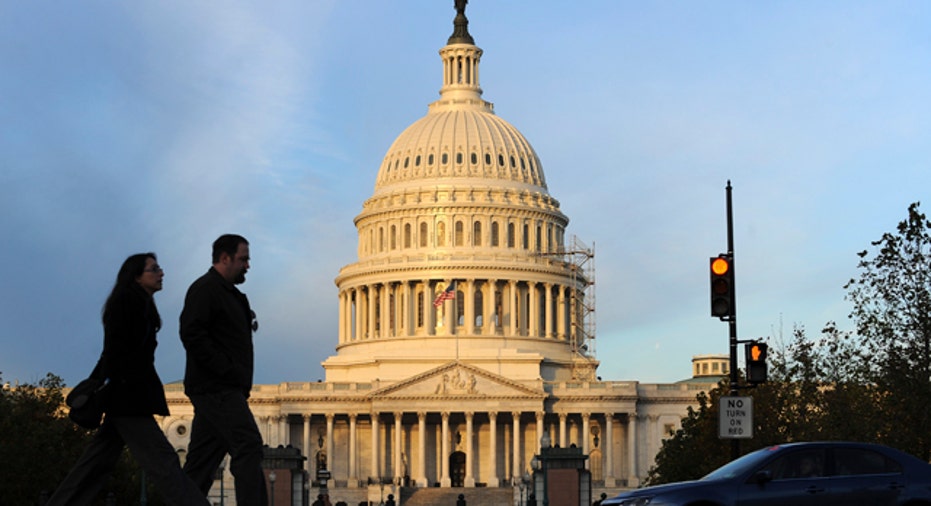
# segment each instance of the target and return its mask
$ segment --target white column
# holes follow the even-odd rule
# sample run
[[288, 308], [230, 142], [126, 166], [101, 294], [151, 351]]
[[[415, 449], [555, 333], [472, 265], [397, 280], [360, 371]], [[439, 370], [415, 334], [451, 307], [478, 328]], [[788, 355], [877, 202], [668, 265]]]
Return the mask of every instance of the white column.
[[566, 311], [567, 311], [565, 291], [565, 287], [561, 285], [558, 287], [557, 310], [557, 316], [556, 314], [557, 322], [556, 324], [557, 328], [557, 339], [564, 340], [566, 339], [567, 333]]
[[303, 420], [303, 429], [302, 438], [303, 452], [305, 457], [304, 468], [308, 473], [312, 472], [312, 465], [311, 467], [312, 459], [310, 453], [310, 422], [311, 414], [305, 414], [302, 416]]
[[414, 295], [414, 290], [410, 281], [404, 281], [404, 320], [405, 336], [413, 336], [416, 329], [416, 305]]
[[393, 456], [394, 478], [395, 484], [402, 484], [403, 476], [401, 453], [402, 437], [402, 417], [403, 413], [395, 411], [394, 416], [395, 421], [394, 426], [394, 451]]
[[519, 306], [517, 292], [517, 280], [509, 280], [509, 305], [508, 309], [509, 321], [509, 330], [507, 335], [512, 336], [518, 336], [518, 322], [519, 318], [518, 311]]
[[418, 449], [417, 464], [418, 474], [415, 479], [417, 483], [417, 487], [421, 488], [428, 487], [425, 468], [426, 464], [426, 412], [418, 412]]
[[475, 462], [474, 456], [475, 456], [473, 441], [473, 421], [474, 413], [470, 412], [465, 412], [466, 424], [466, 454], [465, 487], [475, 487], [475, 479], [473, 473], [473, 466]]
[[475, 332], [475, 317], [476, 315], [474, 302], [475, 286], [475, 279], [468, 279], [466, 282], [464, 306], [465, 318], [464, 317], [465, 331], [468, 335], [473, 335]]
[[375, 324], [377, 315], [376, 314], [377, 306], [376, 302], [377, 298], [377, 285], [368, 285], [367, 312], [367, 319], [366, 326], [368, 339], [376, 339], [377, 336]]
[[326, 417], [326, 462], [327, 470], [332, 471], [333, 467], [334, 437], [334, 414], [327, 414]]
[[528, 335], [532, 337], [541, 337], [542, 335], [539, 326], [540, 316], [539, 293], [537, 287], [539, 283], [528, 281], [529, 304], [528, 319]]
[[428, 335], [436, 335], [436, 317], [437, 311], [433, 304], [435, 297], [434, 285], [427, 280], [424, 280], [424, 293], [425, 297], [423, 302], [424, 320]]
[[371, 465], [370, 476], [375, 479], [380, 479], [381, 475], [379, 461], [379, 440], [378, 433], [379, 429], [378, 414], [373, 412], [371, 416], [372, 433], [371, 434]]
[[355, 329], [355, 334], [352, 340], [361, 340], [364, 335], [364, 328], [365, 314], [363, 309], [364, 305], [362, 302], [362, 291], [357, 287], [353, 289], [354, 299]]
[[[582, 434], [580, 435], [582, 451], [583, 455], [590, 455], [590, 446], [589, 442], [590, 426], [590, 413], [582, 413]], [[586, 469], [590, 469], [590, 459], [585, 459], [585, 465]]]
[[441, 461], [441, 487], [447, 488], [451, 486], [451, 480], [449, 474], [449, 420], [450, 413], [448, 412], [441, 413], [442, 421], [442, 428], [441, 453], [440, 457]]
[[389, 302], [390, 298], [390, 291], [388, 283], [381, 283], [379, 291], [378, 303], [379, 311], [379, 328], [378, 337], [382, 338], [386, 338], [390, 337], [390, 306]]
[[552, 284], [550, 283], [544, 283], [545, 295], [544, 297], [545, 303], [544, 313], [545, 325], [544, 333], [546, 338], [552, 339], [554, 336], [553, 322], [554, 324]]
[[605, 413], [605, 419], [604, 442], [604, 459], [605, 487], [616, 487], [616, 479], [614, 475], [613, 436], [613, 413]]
[[497, 468], [496, 430], [496, 412], [489, 412], [489, 434], [490, 438], [489, 447], [489, 475], [487, 483], [487, 487], [497, 487], [499, 483]]
[[627, 487], [639, 487], [639, 479], [637, 469], [637, 421], [638, 417], [637, 413], [628, 413], [628, 439], [627, 443], [628, 447], [628, 468], [629, 470]]
[[349, 455], [348, 484], [348, 488], [357, 488], [359, 484], [358, 473], [358, 466], [356, 461], [357, 447], [357, 414], [353, 413], [349, 413]]
[[567, 448], [567, 413], [559, 413], [559, 446], [562, 448]]
[[[459, 298], [458, 294], [454, 300], [444, 302], [441, 307], [444, 312], [444, 317], [445, 333], [448, 335], [456, 334], [456, 323], [455, 319], [458, 317], [457, 312]], [[451, 281], [447, 281], [446, 287], [448, 288]], [[459, 288], [455, 286], [454, 290], [458, 292]]]
[[543, 436], [545, 429], [544, 424], [545, 412], [536, 412], [536, 439], [534, 443], [533, 447], [537, 449], [537, 454], [541, 448], [541, 440]]
[[483, 317], [483, 328], [482, 333], [485, 335], [494, 335], [495, 331], [495, 320], [497, 316], [495, 313], [495, 290], [496, 280], [492, 279], [489, 279], [485, 281], [483, 289], [483, 300], [484, 304]]
[[280, 415], [279, 418], [279, 444], [287, 447], [290, 443], [290, 432], [288, 423], [288, 419], [287, 415]]
[[520, 412], [512, 412], [513, 424], [513, 435], [512, 478], [516, 484], [521, 478], [523, 461], [522, 463], [520, 448], [521, 439], [520, 424]]

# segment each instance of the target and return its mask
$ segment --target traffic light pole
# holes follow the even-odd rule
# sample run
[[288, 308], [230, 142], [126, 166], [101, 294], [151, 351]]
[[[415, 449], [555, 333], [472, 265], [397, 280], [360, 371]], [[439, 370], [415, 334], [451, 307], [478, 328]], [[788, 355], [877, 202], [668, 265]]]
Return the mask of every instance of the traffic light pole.
[[[739, 395], [738, 376], [738, 343], [736, 319], [736, 281], [731, 288], [730, 308], [728, 322], [729, 329], [730, 395], [735, 396]], [[733, 260], [734, 256], [732, 189], [730, 180], [728, 179], [726, 189], [727, 236], [727, 253], [730, 257], [732, 262], [731, 268], [735, 269]], [[740, 456], [740, 440], [735, 438], [732, 440], [731, 457], [732, 461]], [[736, 280], [735, 270], [732, 279]]]

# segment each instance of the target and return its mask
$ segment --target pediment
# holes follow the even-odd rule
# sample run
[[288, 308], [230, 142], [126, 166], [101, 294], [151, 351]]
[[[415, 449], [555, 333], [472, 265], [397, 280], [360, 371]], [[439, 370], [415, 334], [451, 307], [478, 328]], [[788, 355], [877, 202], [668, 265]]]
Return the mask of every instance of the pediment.
[[454, 361], [444, 365], [372, 392], [368, 397], [375, 398], [430, 398], [443, 399], [458, 398], [469, 399], [492, 398], [504, 398], [541, 399], [547, 396], [541, 388], [533, 388], [471, 365]]

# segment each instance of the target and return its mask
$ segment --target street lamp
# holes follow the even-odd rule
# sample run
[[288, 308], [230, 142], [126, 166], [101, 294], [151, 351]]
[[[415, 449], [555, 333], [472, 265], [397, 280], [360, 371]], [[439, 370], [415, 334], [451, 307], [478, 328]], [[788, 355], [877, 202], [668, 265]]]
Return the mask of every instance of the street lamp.
[[224, 479], [224, 463], [221, 461], [217, 471], [217, 478], [220, 482], [220, 506], [224, 506], [225, 502]]
[[542, 468], [543, 486], [542, 502], [543, 506], [549, 506], [547, 484], [548, 473], [547, 458], [547, 453], [549, 452], [551, 445], [551, 439], [548, 432], [544, 432], [544, 433], [540, 440], [540, 449], [539, 464]]
[[270, 483], [271, 493], [271, 497], [270, 506], [274, 506], [275, 502], [275, 486], [276, 474], [274, 471], [270, 471], [268, 476]]

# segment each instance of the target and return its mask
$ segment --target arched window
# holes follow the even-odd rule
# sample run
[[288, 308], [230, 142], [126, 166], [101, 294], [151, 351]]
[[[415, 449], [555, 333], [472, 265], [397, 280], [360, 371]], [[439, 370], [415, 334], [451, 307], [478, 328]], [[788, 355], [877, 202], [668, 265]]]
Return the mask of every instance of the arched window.
[[391, 225], [390, 230], [390, 239], [389, 237], [390, 245], [390, 249], [393, 250], [397, 249], [397, 230], [396, 225]]
[[482, 246], [482, 226], [480, 221], [475, 221], [473, 224], [473, 233], [472, 242], [473, 246]]
[[411, 226], [409, 223], [404, 225], [404, 236], [403, 247], [407, 249], [411, 248]]
[[424, 248], [427, 247], [428, 237], [428, 226], [426, 222], [421, 222], [420, 227], [419, 237], [419, 241], [420, 247]]
[[383, 227], [379, 227], [378, 231], [379, 235], [378, 244], [378, 251], [380, 252], [384, 251], [385, 243], [384, 233], [384, 229]]
[[515, 248], [515, 227], [513, 223], [509, 223], [507, 229], [507, 248]]
[[542, 240], [542, 231], [540, 226], [539, 225], [536, 227], [535, 242], [534, 247], [537, 252], [541, 252]]
[[437, 247], [446, 247], [445, 236], [445, 223], [441, 221], [437, 223], [436, 229], [437, 237], [436, 243]]
[[524, 224], [522, 230], [523, 230], [522, 237], [522, 249], [529, 249], [530, 231], [528, 224]]
[[462, 221], [455, 221], [455, 241], [454, 246], [464, 246], [464, 227]]
[[496, 222], [491, 222], [491, 247], [499, 247], [499, 224]]

